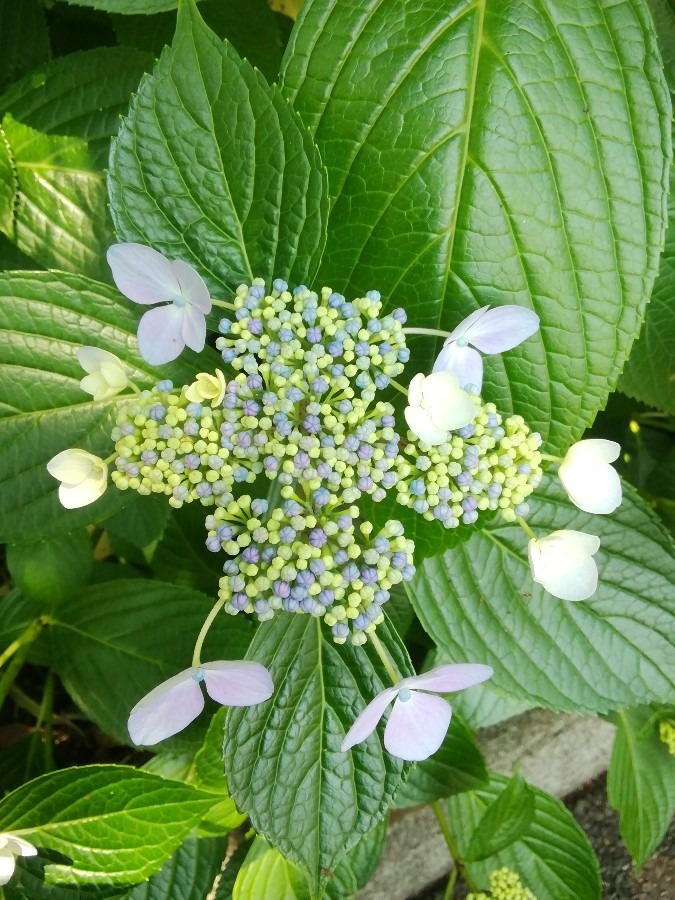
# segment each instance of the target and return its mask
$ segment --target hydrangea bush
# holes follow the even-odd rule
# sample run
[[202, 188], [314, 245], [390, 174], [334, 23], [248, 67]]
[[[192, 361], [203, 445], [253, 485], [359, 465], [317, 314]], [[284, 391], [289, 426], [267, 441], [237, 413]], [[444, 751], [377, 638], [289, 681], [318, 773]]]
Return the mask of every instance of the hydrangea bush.
[[22, 8], [0, 2], [2, 141], [0, 145], [2, 495], [7, 584], [0, 602], [0, 699], [9, 737], [0, 744], [0, 894], [13, 898], [348, 898], [366, 885], [385, 847], [388, 810], [431, 803], [453, 861], [447, 897], [460, 877], [477, 898], [600, 898], [600, 870], [588, 840], [562, 804], [515, 773], [510, 779], [486, 770], [475, 734], [481, 728], [536, 707], [606, 717], [617, 726], [607, 791], [637, 867], [659, 846], [675, 808], [672, 495], [666, 476], [672, 461], [672, 235], [667, 230], [674, 14], [659, 1], [308, 0], [303, 5], [225, 0], [78, 0], [79, 8], [28, 0]]

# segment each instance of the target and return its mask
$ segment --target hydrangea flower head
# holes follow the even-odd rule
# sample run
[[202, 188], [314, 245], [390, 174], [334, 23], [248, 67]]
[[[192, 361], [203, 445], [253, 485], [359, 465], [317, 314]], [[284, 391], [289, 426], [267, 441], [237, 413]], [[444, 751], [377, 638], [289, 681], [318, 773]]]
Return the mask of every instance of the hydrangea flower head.
[[274, 689], [270, 674], [264, 666], [254, 661], [239, 660], [235, 661], [216, 661], [191, 667], [166, 680], [141, 699], [131, 711], [128, 722], [129, 734], [134, 744], [148, 746], [155, 744], [181, 731], [202, 712], [205, 702], [201, 687], [202, 681], [209, 696], [217, 702], [227, 706], [248, 706], [263, 702], [271, 697]]
[[186, 346], [198, 353], [204, 349], [206, 336], [205, 315], [210, 312], [212, 305], [207, 285], [193, 267], [180, 260], [169, 260], [153, 248], [137, 243], [120, 243], [108, 248], [107, 257], [115, 283], [120, 291], [133, 302], [156, 307], [142, 315], [137, 334], [140, 354], [150, 365], [159, 365], [175, 360]]
[[392, 755], [408, 761], [419, 761], [427, 758], [437, 751], [441, 745], [451, 721], [452, 708], [446, 700], [435, 694], [455, 692], [481, 683], [492, 676], [493, 668], [480, 664], [447, 664], [435, 668], [421, 675], [404, 678], [394, 686], [383, 691], [372, 700], [357, 718], [342, 742], [341, 750], [345, 752], [371, 735], [390, 703], [394, 700], [394, 706], [387, 722], [384, 735], [384, 746]]
[[622, 491], [620, 478], [616, 470], [611, 465], [620, 455], [620, 445], [613, 441], [602, 439], [587, 439], [575, 443], [568, 451], [559, 469], [559, 478], [571, 501], [581, 510], [596, 514], [610, 514], [622, 503]]
[[483, 368], [481, 353], [488, 354], [502, 353], [513, 348], [532, 335], [539, 327], [539, 317], [531, 310], [515, 305], [506, 305], [490, 309], [489, 305], [478, 309], [459, 324], [445, 341], [444, 346], [433, 367], [433, 372], [449, 371], [456, 375], [461, 386], [473, 385], [479, 394], [482, 388]]
[[529, 540], [528, 551], [531, 573], [534, 581], [540, 583], [550, 594], [563, 600], [572, 601], [580, 601], [588, 599], [597, 589], [598, 579], [597, 566], [593, 557], [600, 547], [600, 539], [596, 536], [573, 530], [558, 530], [543, 538]]

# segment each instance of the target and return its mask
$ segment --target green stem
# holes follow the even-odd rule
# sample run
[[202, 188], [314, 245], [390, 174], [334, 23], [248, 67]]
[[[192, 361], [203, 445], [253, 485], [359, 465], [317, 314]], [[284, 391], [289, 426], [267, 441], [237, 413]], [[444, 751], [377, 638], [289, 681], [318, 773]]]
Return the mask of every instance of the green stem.
[[44, 724], [44, 754], [45, 772], [52, 772], [56, 767], [54, 762], [53, 749], [53, 733], [52, 729], [53, 717], [54, 681], [54, 673], [51, 668], [47, 675], [42, 704]]
[[563, 463], [563, 458], [558, 456], [542, 453], [541, 456], [542, 460], [559, 464]]
[[454, 885], [458, 874], [461, 874], [463, 879], [473, 892], [478, 889], [468, 873], [460, 856], [454, 836], [452, 832], [451, 827], [440, 801], [435, 801], [431, 806], [436, 818], [453, 860], [453, 869], [451, 873], [446, 891], [445, 897], [451, 897], [454, 890]]
[[217, 615], [226, 603], [228, 598], [225, 596], [217, 601], [208, 615], [198, 635], [193, 654], [192, 666], [197, 667], [201, 665], [201, 652], [204, 641], [211, 626]]
[[527, 523], [522, 517], [518, 516], [516, 518], [518, 523], [525, 532], [530, 539], [537, 539], [536, 535]]
[[412, 328], [403, 328], [402, 333], [406, 335], [423, 335], [438, 336], [446, 338], [450, 337], [451, 333], [446, 331], [435, 329], [410, 327]]
[[213, 306], [220, 307], [232, 311], [236, 311], [236, 307], [233, 305], [224, 301], [211, 298], [211, 302]]
[[30, 642], [20, 646], [14, 654], [6, 670], [0, 678], [0, 710], [6, 697], [20, 671], [27, 656], [30, 646]]
[[408, 389], [404, 387], [398, 382], [394, 379], [390, 377], [389, 383], [405, 396], [408, 397]]
[[393, 667], [392, 663], [386, 650], [374, 631], [368, 637], [381, 660], [394, 685], [396, 685], [401, 679]]
[[453, 864], [445, 891], [443, 896], [443, 900], [452, 900], [453, 895], [458, 873], [458, 869], [456, 864]]
[[10, 644], [0, 656], [0, 669], [23, 645], [32, 643], [38, 635], [46, 622], [45, 617], [40, 617], [30, 624], [22, 634], [14, 641]]

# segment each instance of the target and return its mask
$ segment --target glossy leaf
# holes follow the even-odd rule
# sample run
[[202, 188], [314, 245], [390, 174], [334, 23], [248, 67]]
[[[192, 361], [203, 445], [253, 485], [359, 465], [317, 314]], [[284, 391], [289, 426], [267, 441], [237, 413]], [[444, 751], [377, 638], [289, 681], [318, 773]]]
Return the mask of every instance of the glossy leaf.
[[[382, 727], [367, 740], [343, 755], [339, 746], [355, 718], [367, 703], [388, 684], [388, 678], [370, 643], [363, 647], [337, 646], [322, 623], [308, 616], [281, 616], [260, 626], [247, 656], [267, 665], [276, 687], [272, 700], [254, 707], [229, 710], [223, 754], [230, 792], [240, 808], [246, 809], [256, 830], [264, 834], [284, 856], [301, 866], [307, 872], [313, 892], [318, 893], [323, 869], [333, 871], [341, 856], [383, 817], [408, 767], [382, 749]], [[413, 674], [407, 654], [392, 628], [381, 625], [377, 631], [401, 675]]]
[[[86, 588], [58, 609], [52, 629], [55, 664], [66, 688], [76, 702], [107, 734], [124, 743], [130, 743], [126, 725], [130, 710], [140, 698], [163, 681], [190, 665], [193, 646], [202, 624], [213, 604], [212, 598], [197, 592], [156, 581], [136, 580], [118, 580]], [[250, 620], [240, 617], [234, 620], [222, 613], [209, 633], [203, 655], [204, 660], [242, 658], [251, 639], [253, 626]], [[208, 720], [202, 716], [197, 724], [173, 740], [170, 746], [176, 747], [202, 740]]]
[[610, 804], [619, 812], [621, 835], [637, 866], [641, 867], [663, 840], [675, 811], [675, 761], [660, 738], [653, 708], [645, 706], [619, 711], [614, 719], [617, 729], [607, 779], [607, 791]]
[[675, 601], [671, 587], [675, 569], [672, 541], [645, 502], [625, 483], [623, 505], [611, 516], [592, 516], [573, 508], [556, 478], [548, 475], [531, 498], [529, 522], [537, 535], [564, 528], [600, 535], [602, 545], [598, 554], [599, 589], [588, 602], [570, 603], [556, 599], [532, 581], [527, 558], [527, 538], [518, 525], [496, 524], [474, 535], [467, 543], [423, 563], [407, 590], [423, 626], [445, 656], [456, 662], [483, 662], [496, 669], [490, 684], [494, 689], [554, 709], [595, 713], [670, 696], [675, 682], [675, 665], [671, 641], [675, 623]]
[[[139, 358], [135, 336], [139, 312], [114, 289], [85, 278], [62, 273], [0, 273], [0, 481], [1, 507], [12, 510], [12, 518], [4, 517], [0, 522], [0, 541], [27, 541], [51, 537], [89, 523], [101, 521], [124, 506], [128, 496], [111, 486], [99, 501], [80, 510], [63, 510], [57, 498], [57, 481], [46, 472], [46, 462], [67, 447], [80, 447], [104, 458], [112, 452], [110, 437], [116, 400], [95, 403], [78, 385], [84, 373], [75, 356], [80, 345], [98, 345], [104, 336], [106, 349], [116, 354], [128, 366], [132, 380], [140, 387], [149, 387], [162, 377], [173, 378], [178, 385], [191, 382], [197, 366], [194, 355], [186, 353], [172, 365], [153, 369]], [[216, 353], [200, 356], [200, 364], [215, 365]]]
[[304, 127], [275, 88], [269, 88], [263, 77], [208, 29], [191, 1], [180, 5], [176, 35], [171, 47], [164, 51], [151, 77], [145, 79], [112, 147], [109, 177], [111, 208], [119, 239], [149, 244], [171, 257], [178, 257], [196, 266], [214, 292], [222, 293], [253, 277], [281, 276], [297, 283], [313, 276], [322, 249], [326, 214], [325, 177], [317, 152]]
[[[542, 433], [551, 452], [562, 451], [584, 431], [616, 383], [641, 320], [658, 267], [658, 251], [663, 237], [670, 147], [670, 104], [649, 12], [642, 0], [621, 0], [609, 6], [573, 0], [506, 0], [497, 4], [478, 0], [311, 0], [304, 4], [284, 59], [283, 90], [310, 129], [327, 167], [333, 203], [329, 223], [329, 239], [318, 279], [354, 296], [376, 287], [392, 306], [406, 306], [411, 325], [452, 329], [465, 315], [485, 305], [516, 303], [537, 311], [542, 331], [508, 354], [487, 358], [484, 394], [504, 412], [516, 411]], [[417, 369], [430, 368], [435, 348], [420, 339], [412, 347]]]
[[205, 900], [212, 888], [226, 854], [227, 842], [225, 838], [204, 838], [188, 837], [159, 871], [145, 884], [137, 886], [124, 896], [124, 900]]
[[140, 881], [156, 871], [187, 836], [212, 804], [212, 798], [190, 786], [160, 778], [129, 767], [105, 765], [66, 769], [48, 774], [19, 788], [0, 801], [0, 830], [13, 833], [40, 847], [56, 851], [65, 857], [64, 863], [48, 866], [47, 874], [48, 881], [109, 884]]
[[484, 813], [472, 835], [464, 855], [464, 861], [474, 862], [485, 859], [509, 847], [525, 835], [534, 819], [535, 805], [535, 794], [519, 773], [515, 773], [499, 795]]

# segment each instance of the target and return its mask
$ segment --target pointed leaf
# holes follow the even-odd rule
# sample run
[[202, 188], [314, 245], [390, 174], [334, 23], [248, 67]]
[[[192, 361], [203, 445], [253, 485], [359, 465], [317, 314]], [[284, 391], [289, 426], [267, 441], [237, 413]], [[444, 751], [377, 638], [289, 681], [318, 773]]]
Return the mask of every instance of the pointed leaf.
[[535, 807], [535, 794], [519, 773], [515, 773], [500, 794], [486, 810], [471, 837], [463, 859], [468, 862], [476, 862], [487, 858], [507, 848], [525, 835], [534, 819]]

